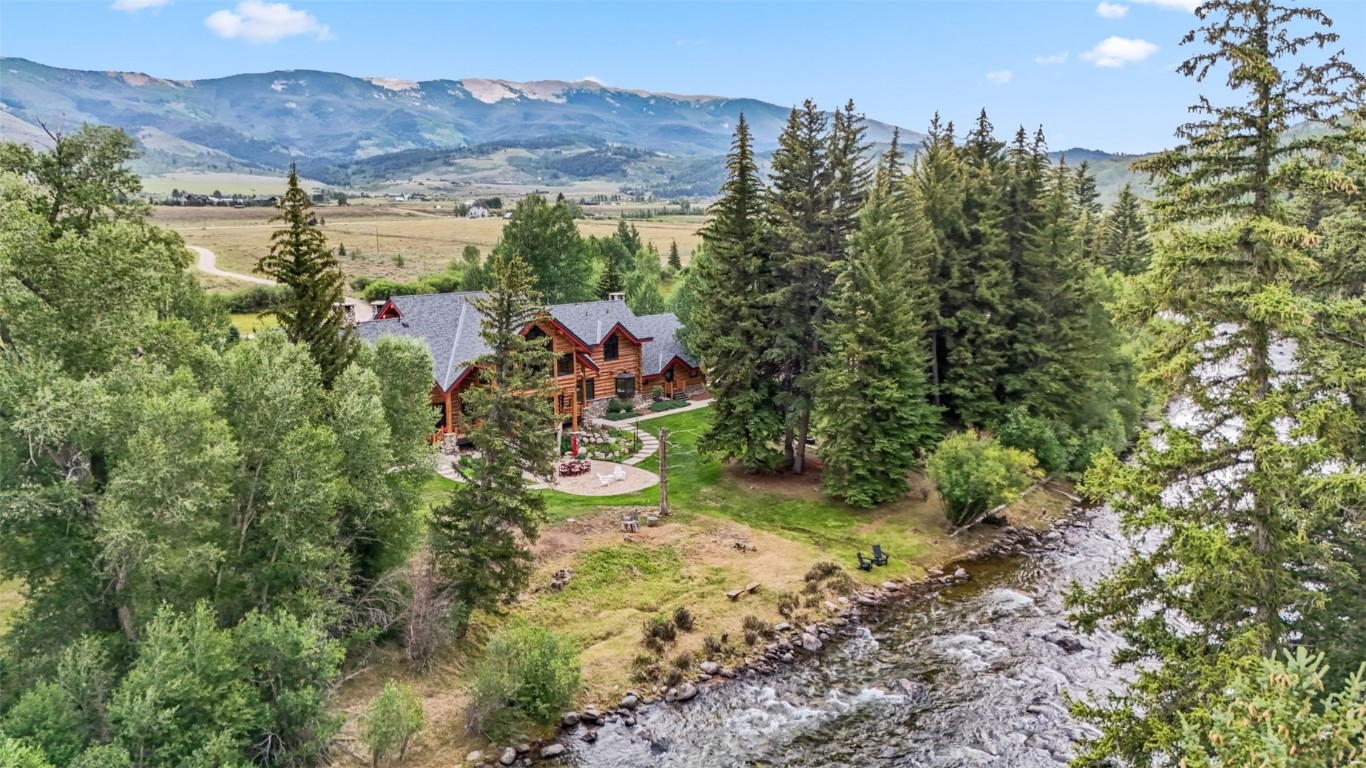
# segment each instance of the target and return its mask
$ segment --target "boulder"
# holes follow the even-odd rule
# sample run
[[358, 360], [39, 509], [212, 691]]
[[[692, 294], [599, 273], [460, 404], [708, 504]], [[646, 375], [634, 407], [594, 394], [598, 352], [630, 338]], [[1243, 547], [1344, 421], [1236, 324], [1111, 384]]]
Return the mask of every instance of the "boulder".
[[588, 707], [583, 710], [580, 715], [581, 721], [587, 724], [597, 724], [601, 722], [601, 714], [595, 707]]
[[596, 730], [590, 730], [585, 731], [580, 737], [583, 742], [588, 743], [594, 743], [598, 738]]
[[960, 567], [954, 571], [953, 578], [960, 580], [967, 580], [969, 576], [968, 572], [964, 568]]
[[468, 753], [465, 759], [467, 763], [479, 763], [483, 762], [484, 756], [481, 751], [476, 750]]
[[684, 702], [690, 700], [696, 696], [698, 692], [698, 688], [693, 684], [688, 682], [684, 682], [677, 687], [674, 696], [674, 701], [679, 702]]
[[512, 747], [507, 747], [502, 753], [498, 762], [504, 766], [511, 766], [517, 760], [517, 750]]
[[572, 728], [578, 725], [581, 720], [580, 713], [571, 711], [565, 713], [562, 715], [561, 724], [563, 728]]
[[540, 758], [545, 759], [553, 758], [562, 755], [565, 751], [564, 745], [558, 743], [554, 743], [542, 747], [539, 752]]
[[1051, 642], [1059, 647], [1069, 654], [1075, 653], [1084, 649], [1084, 646], [1079, 639], [1070, 635], [1056, 635], [1046, 638]]
[[639, 705], [639, 697], [633, 692], [627, 692], [619, 704], [619, 708], [627, 710], [635, 710]]
[[718, 674], [721, 665], [713, 661], [704, 661], [698, 666], [702, 673], [711, 676]]
[[801, 647], [807, 651], [813, 653], [820, 650], [823, 644], [816, 636], [810, 633], [806, 633], [802, 635], [801, 643]]
[[892, 581], [884, 581], [882, 584], [882, 588], [890, 592], [895, 592], [900, 591], [901, 587], [899, 583]]

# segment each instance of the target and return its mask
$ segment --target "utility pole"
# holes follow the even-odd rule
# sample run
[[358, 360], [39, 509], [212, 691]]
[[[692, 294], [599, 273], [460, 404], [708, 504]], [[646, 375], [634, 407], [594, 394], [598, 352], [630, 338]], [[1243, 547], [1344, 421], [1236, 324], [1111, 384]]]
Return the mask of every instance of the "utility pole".
[[658, 454], [660, 474], [660, 516], [662, 517], [670, 515], [668, 500], [668, 477], [667, 448], [668, 432], [667, 428], [661, 428], [659, 434], [659, 443]]

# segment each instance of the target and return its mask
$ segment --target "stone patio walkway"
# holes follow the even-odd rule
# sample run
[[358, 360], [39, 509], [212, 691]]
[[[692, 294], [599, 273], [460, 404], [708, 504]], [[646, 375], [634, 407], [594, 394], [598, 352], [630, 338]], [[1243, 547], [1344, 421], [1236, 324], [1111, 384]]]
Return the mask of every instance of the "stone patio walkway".
[[[538, 481], [530, 475], [525, 476], [531, 489], [550, 489], [581, 496], [608, 496], [632, 493], [654, 486], [659, 482], [658, 476], [652, 472], [633, 466], [602, 461], [592, 460], [592, 468], [587, 474], [570, 477], [558, 477], [550, 484]], [[444, 454], [440, 459], [437, 470], [442, 476], [457, 482], [464, 482], [451, 464], [457, 458]], [[621, 480], [612, 480], [603, 486], [600, 476], [610, 475], [620, 466], [626, 476]]]

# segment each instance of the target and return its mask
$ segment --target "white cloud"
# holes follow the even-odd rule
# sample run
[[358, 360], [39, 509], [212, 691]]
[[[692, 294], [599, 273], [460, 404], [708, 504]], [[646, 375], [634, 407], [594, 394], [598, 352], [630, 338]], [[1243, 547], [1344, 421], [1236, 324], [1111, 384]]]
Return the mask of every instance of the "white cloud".
[[580, 80], [594, 83], [599, 85], [603, 84], [601, 80], [597, 76], [593, 75], [584, 75]]
[[1166, 8], [1178, 9], [1193, 13], [1196, 9], [1205, 0], [1131, 0], [1134, 2], [1155, 5]]
[[1150, 56], [1158, 50], [1158, 46], [1142, 39], [1133, 39], [1111, 36], [1098, 44], [1092, 49], [1079, 55], [1084, 60], [1092, 62], [1099, 67], [1118, 68], [1130, 63], [1142, 61]]
[[320, 40], [333, 39], [329, 27], [307, 12], [293, 9], [287, 3], [273, 3], [260, 0], [242, 0], [233, 11], [220, 10], [205, 18], [205, 25], [219, 36], [229, 39], [242, 39], [252, 42], [276, 42], [287, 37], [299, 35], [311, 35]]
[[1069, 53], [1065, 51], [1060, 53], [1044, 56], [1036, 56], [1034, 60], [1036, 64], [1047, 65], [1056, 65], [1065, 63], [1069, 57]]
[[1000, 70], [987, 73], [986, 78], [991, 82], [1003, 85], [1011, 81], [1014, 73], [1010, 70]]
[[167, 4], [170, 0], [116, 0], [110, 7], [115, 10], [126, 11], [132, 13], [145, 9], [159, 7]]
[[1103, 0], [1098, 5], [1096, 9], [1097, 15], [1103, 18], [1112, 19], [1117, 19], [1122, 18], [1127, 14], [1129, 7], [1125, 5], [1106, 2]]

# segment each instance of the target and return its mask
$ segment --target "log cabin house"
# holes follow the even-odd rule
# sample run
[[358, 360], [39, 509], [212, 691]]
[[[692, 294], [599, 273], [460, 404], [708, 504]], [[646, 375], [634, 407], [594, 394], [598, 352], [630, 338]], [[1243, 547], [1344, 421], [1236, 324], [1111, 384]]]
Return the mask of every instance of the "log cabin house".
[[[659, 385], [667, 397], [681, 396], [705, 383], [696, 358], [678, 341], [679, 320], [671, 313], [636, 316], [617, 293], [610, 300], [552, 305], [522, 331], [525, 338], [544, 338], [557, 357], [551, 371], [557, 389], [553, 408], [576, 431], [593, 403], [615, 397], [628, 400]], [[471, 300], [482, 295], [476, 292], [394, 296], [377, 313], [374, 320], [355, 325], [360, 338], [372, 343], [386, 334], [421, 339], [432, 353], [434, 383], [431, 400], [438, 412], [436, 435], [465, 436], [461, 394], [481, 379], [472, 362], [490, 352], [480, 335], [481, 317]]]

